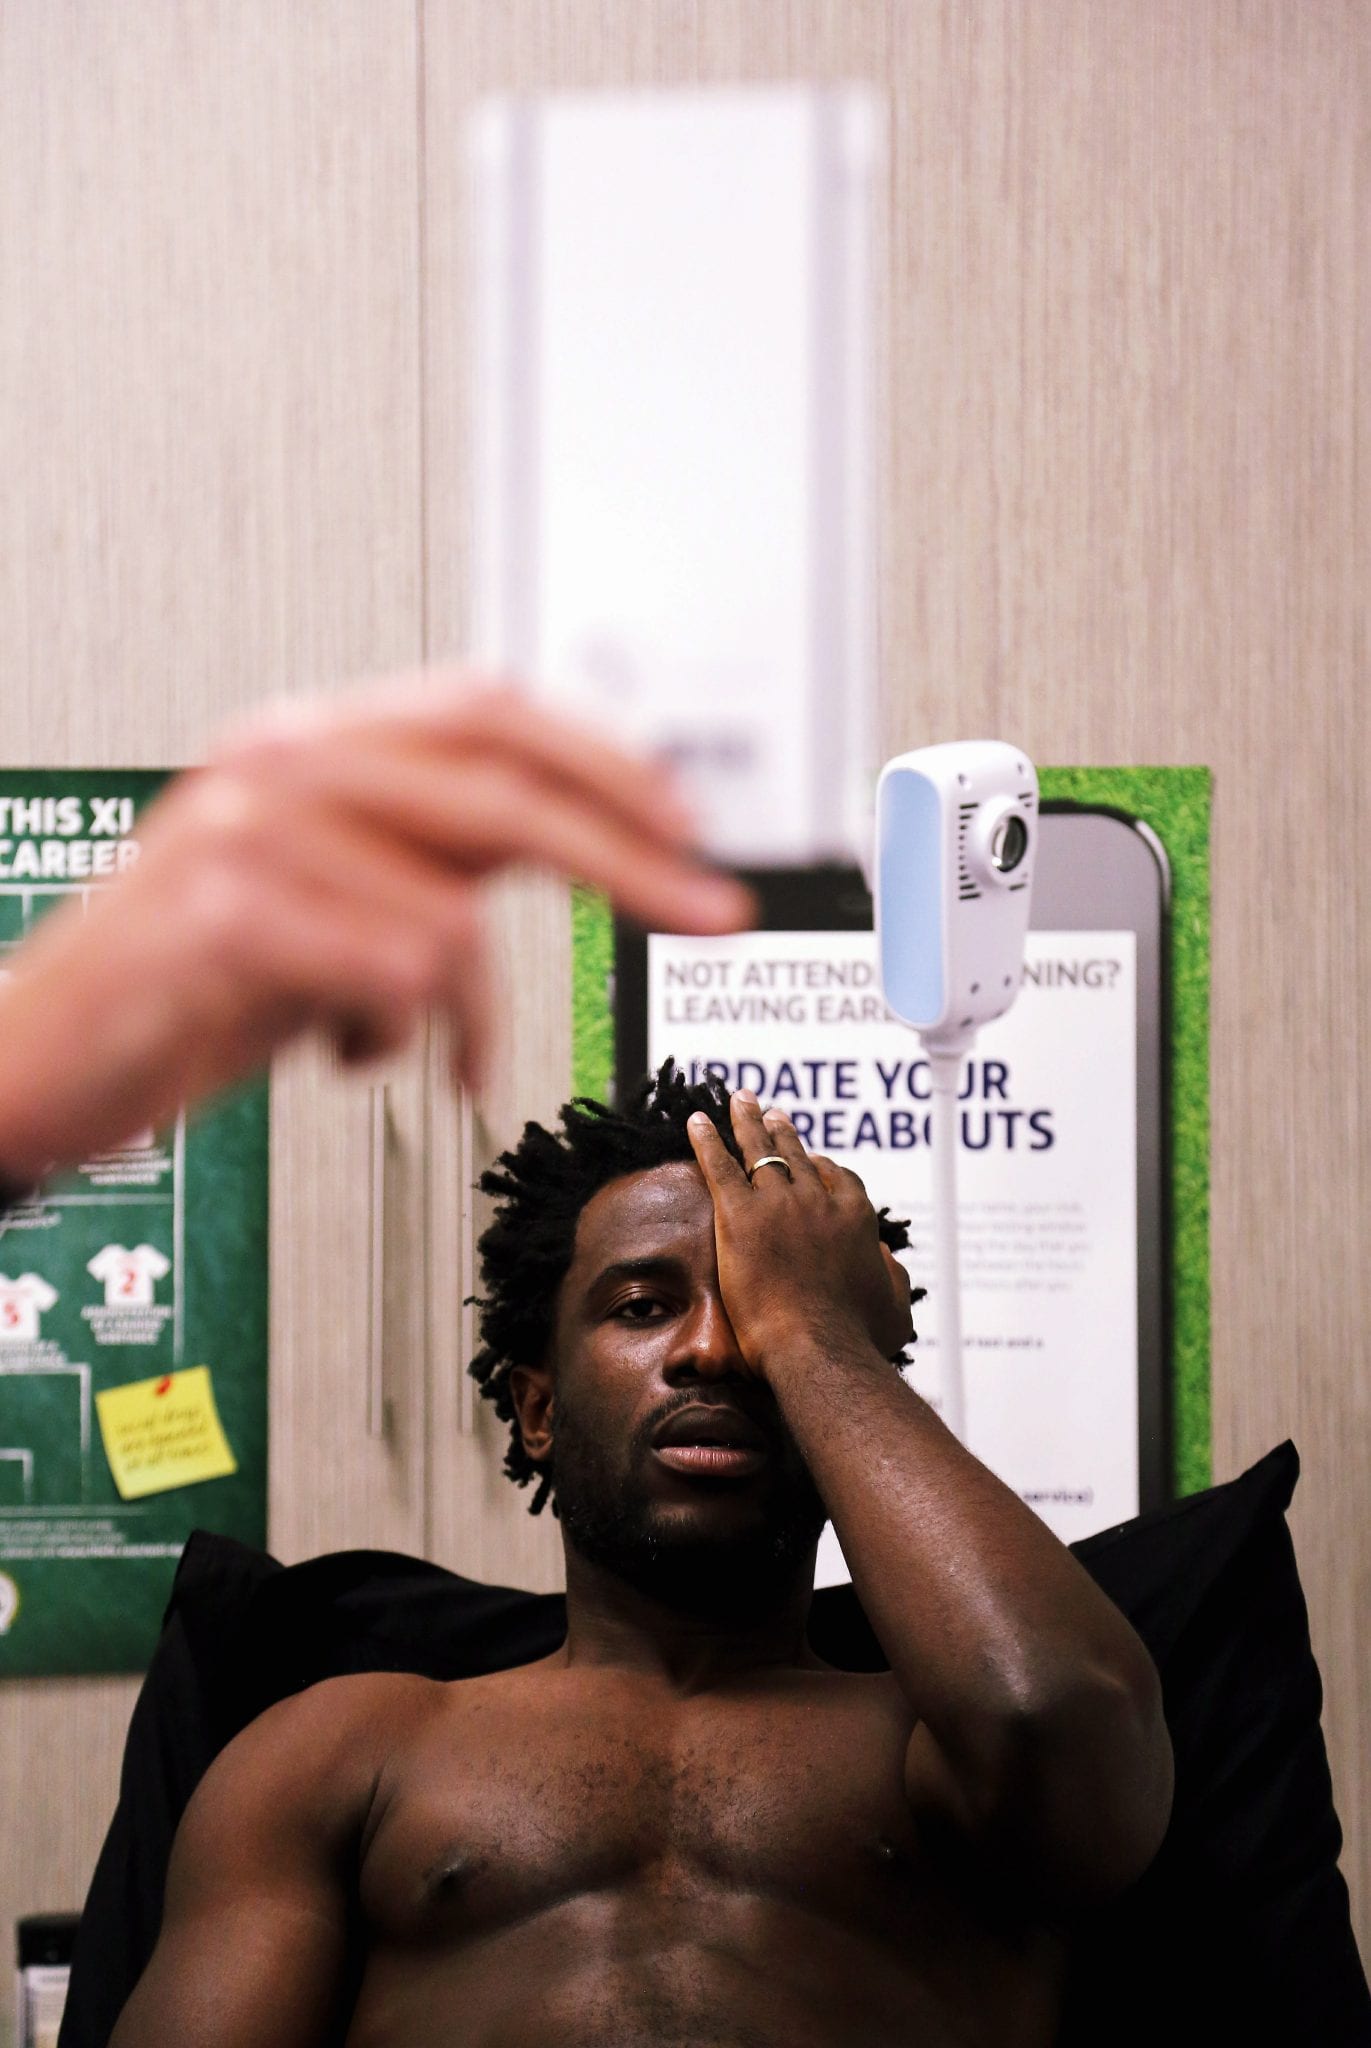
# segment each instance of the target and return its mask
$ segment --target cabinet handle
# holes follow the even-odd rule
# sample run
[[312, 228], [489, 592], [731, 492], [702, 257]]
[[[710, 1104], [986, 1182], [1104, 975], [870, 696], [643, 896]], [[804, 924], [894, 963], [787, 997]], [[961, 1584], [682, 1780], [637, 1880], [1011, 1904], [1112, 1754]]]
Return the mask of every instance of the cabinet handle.
[[368, 1349], [368, 1434], [373, 1440], [386, 1436], [385, 1368], [385, 1279], [387, 1170], [389, 1143], [389, 1115], [388, 1084], [382, 1083], [371, 1088], [369, 1314]]

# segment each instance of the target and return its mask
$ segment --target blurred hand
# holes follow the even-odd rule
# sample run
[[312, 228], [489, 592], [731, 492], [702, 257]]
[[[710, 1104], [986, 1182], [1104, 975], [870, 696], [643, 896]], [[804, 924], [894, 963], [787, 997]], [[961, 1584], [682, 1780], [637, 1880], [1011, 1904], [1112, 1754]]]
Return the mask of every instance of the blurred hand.
[[0, 987], [0, 1170], [18, 1180], [76, 1161], [250, 1074], [297, 1034], [318, 1028], [351, 1060], [397, 1052], [430, 1008], [455, 1024], [457, 1079], [480, 1085], [494, 1024], [480, 885], [493, 872], [518, 863], [567, 874], [604, 890], [622, 912], [660, 929], [711, 934], [742, 928], [755, 912], [746, 889], [703, 866], [691, 823], [664, 772], [542, 709], [514, 688], [465, 671], [437, 670], [387, 680], [349, 698], [280, 705], [229, 737], [202, 767], [179, 777], [140, 819], [141, 859], [82, 912], [75, 903], [51, 914], [9, 961], [13, 977]]

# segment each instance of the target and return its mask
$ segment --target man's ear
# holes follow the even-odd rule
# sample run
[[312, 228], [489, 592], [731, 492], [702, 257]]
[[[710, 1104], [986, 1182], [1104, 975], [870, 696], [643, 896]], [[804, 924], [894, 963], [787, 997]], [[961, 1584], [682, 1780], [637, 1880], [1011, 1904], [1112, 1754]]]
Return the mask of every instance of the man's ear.
[[550, 1455], [553, 1442], [553, 1383], [551, 1370], [545, 1366], [532, 1367], [514, 1366], [510, 1372], [510, 1389], [524, 1450], [534, 1463], [541, 1464]]

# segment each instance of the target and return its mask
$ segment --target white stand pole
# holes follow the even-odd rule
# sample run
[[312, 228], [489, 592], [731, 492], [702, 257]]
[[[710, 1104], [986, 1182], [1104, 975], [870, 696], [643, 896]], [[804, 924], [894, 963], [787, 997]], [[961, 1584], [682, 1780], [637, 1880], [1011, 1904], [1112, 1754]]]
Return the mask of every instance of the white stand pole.
[[962, 1343], [957, 1174], [960, 1133], [959, 1089], [962, 1061], [962, 1052], [928, 1049], [933, 1095], [932, 1124], [934, 1179], [935, 1305], [943, 1398], [941, 1419], [963, 1444], [967, 1441], [964, 1364]]

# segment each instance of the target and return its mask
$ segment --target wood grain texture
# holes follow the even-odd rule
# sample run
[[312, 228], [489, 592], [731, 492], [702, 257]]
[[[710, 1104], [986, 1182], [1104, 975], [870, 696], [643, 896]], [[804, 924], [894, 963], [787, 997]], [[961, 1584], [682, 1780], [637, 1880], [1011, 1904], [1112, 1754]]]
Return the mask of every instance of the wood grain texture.
[[[7, 487], [0, 495], [0, 660], [7, 764], [162, 765], [193, 759], [228, 716], [257, 701], [416, 659], [421, 643], [416, 26], [412, 6], [359, 0], [0, 0], [0, 436]], [[407, 1388], [393, 1445], [371, 1445], [365, 1433], [367, 1098], [308, 1055], [285, 1064], [274, 1094], [271, 1534], [287, 1556], [349, 1543], [423, 1544], [423, 1386], [421, 1298], [392, 1308]], [[21, 1911], [79, 1906], [113, 1804], [132, 1681], [9, 1683], [0, 1694], [0, 1940]], [[417, 1058], [400, 1090], [407, 1157], [396, 1155], [398, 1224], [418, 1187], [423, 1070]]]
[[1371, 819], [1366, 783], [1371, 312], [1371, 17], [1357, 5], [1094, 5], [902, 7], [893, 17], [899, 123], [893, 403], [885, 625], [891, 746], [981, 727], [1010, 733], [1042, 762], [1206, 761], [1215, 770], [1212, 1204], [1215, 1478], [1228, 1478], [1288, 1434], [1305, 1461], [1293, 1522], [1326, 1694], [1325, 1721], [1363, 1951], [1371, 1934], [1371, 1807], [1362, 1726], [1371, 1662], [1367, 1499], [1371, 1449], [1364, 1350], [1371, 1286], [1363, 1245], [1368, 1208], [1366, 885]]
[[[1371, 334], [1371, 12], [1354, 0], [857, 0], [713, 0], [644, 6], [640, 0], [425, 0], [430, 623], [438, 645], [462, 638], [458, 156], [460, 112], [480, 92], [808, 77], [868, 79], [890, 91], [892, 263], [882, 310], [882, 641], [888, 750], [978, 731], [1008, 732], [1043, 762], [1207, 762], [1215, 771], [1213, 1252], [1215, 1477], [1229, 1477], [1288, 1434], [1305, 1460], [1293, 1520], [1326, 1694], [1325, 1718], [1360, 1937], [1371, 1945], [1371, 1785], [1359, 1723], [1371, 1676], [1371, 1406], [1363, 1349], [1371, 1312], [1371, 1265], [1363, 1251], [1371, 1177], [1367, 1074], [1371, 952], [1365, 908], [1371, 841], [1368, 753]], [[562, 1075], [548, 1072], [543, 1103], [555, 1106]]]
[[[540, 1591], [559, 1589], [564, 1581], [561, 1543], [553, 1516], [527, 1514], [530, 1493], [513, 1485], [502, 1468], [510, 1430], [465, 1374], [476, 1341], [475, 1320], [460, 1304], [480, 1286], [471, 1247], [491, 1213], [488, 1199], [470, 1191], [478, 1174], [506, 1147], [517, 1142], [528, 1117], [550, 1123], [570, 1092], [570, 919], [565, 887], [546, 878], [516, 877], [492, 890], [490, 906], [491, 964], [500, 989], [501, 1032], [497, 1063], [478, 1104], [456, 1102], [435, 1034], [429, 1121], [430, 1416], [427, 1555], [473, 1578]], [[469, 1228], [462, 1231], [463, 1191], [468, 1193]]]
[[310, 0], [283, 10], [264, 0], [6, 0], [0, 12], [0, 258], [5, 282], [0, 361], [6, 474], [24, 481], [0, 501], [0, 613], [5, 625], [6, 696], [47, 758], [157, 763], [194, 757], [226, 715], [258, 699], [413, 660], [419, 645], [416, 60], [412, 9], [362, 0]]
[[[286, 1563], [340, 1549], [379, 1548], [423, 1554], [429, 1427], [425, 1350], [428, 1313], [425, 1245], [427, 1192], [426, 1063], [422, 1046], [364, 1077], [342, 1073], [328, 1053], [306, 1044], [277, 1061], [272, 1090], [272, 1287], [269, 1474], [269, 1546]], [[372, 1091], [385, 1083], [387, 1099], [384, 1190], [374, 1185]], [[382, 1354], [373, 1359], [370, 1321], [373, 1286], [383, 1293]], [[378, 1258], [370, 1234], [373, 1201], [381, 1208], [385, 1238]], [[383, 1433], [371, 1435], [373, 1376], [382, 1411]]]

